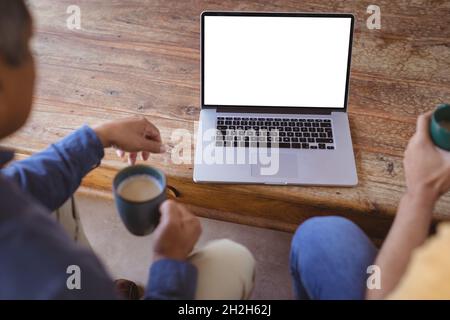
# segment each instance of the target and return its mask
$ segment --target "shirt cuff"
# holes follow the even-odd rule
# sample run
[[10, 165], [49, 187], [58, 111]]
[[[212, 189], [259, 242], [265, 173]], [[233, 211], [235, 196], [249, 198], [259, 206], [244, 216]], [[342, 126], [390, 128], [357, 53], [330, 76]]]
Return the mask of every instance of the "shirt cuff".
[[94, 130], [90, 127], [86, 125], [85, 125], [79, 130], [85, 131], [86, 136], [87, 136], [89, 143], [89, 148], [92, 148], [93, 156], [94, 156], [96, 161], [95, 162], [92, 168], [93, 169], [99, 166], [101, 162], [101, 161], [104, 157], [105, 156], [104, 147], [102, 143]]
[[94, 130], [88, 126], [84, 125], [62, 140], [56, 143], [54, 147], [65, 155], [70, 159], [75, 162], [76, 167], [80, 169], [83, 176], [100, 165], [101, 161], [105, 155], [103, 146], [100, 140]]
[[168, 259], [165, 259], [154, 262], [150, 269], [149, 282], [146, 291], [145, 299], [176, 300], [194, 300], [197, 284], [197, 271], [196, 267], [189, 263]]

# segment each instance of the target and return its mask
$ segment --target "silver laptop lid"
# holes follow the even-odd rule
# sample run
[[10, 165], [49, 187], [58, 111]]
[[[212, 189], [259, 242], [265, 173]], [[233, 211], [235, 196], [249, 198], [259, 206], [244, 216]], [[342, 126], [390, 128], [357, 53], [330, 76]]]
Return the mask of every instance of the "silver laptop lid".
[[347, 106], [354, 17], [350, 14], [279, 13], [217, 12], [204, 12], [201, 17], [202, 33], [201, 60], [202, 72], [202, 85], [201, 92], [202, 108], [235, 108], [246, 107], [247, 111], [252, 108], [303, 109], [307, 112], [315, 110], [346, 111]]

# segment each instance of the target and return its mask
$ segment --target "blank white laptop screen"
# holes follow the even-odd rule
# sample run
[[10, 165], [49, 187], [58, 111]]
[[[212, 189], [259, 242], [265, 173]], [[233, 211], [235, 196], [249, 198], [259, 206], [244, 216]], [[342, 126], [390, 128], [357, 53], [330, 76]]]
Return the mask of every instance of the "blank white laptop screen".
[[305, 17], [214, 16], [204, 16], [204, 104], [224, 106], [269, 106], [335, 108], [345, 108], [346, 85], [351, 28], [351, 18]]

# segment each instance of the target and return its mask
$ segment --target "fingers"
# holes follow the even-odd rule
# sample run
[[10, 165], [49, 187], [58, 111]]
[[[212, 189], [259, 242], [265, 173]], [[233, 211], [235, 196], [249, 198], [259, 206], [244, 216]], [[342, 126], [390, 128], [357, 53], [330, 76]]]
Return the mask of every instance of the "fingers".
[[159, 141], [150, 140], [145, 138], [142, 138], [140, 142], [141, 150], [145, 152], [156, 153], [162, 153], [166, 152], [166, 149], [164, 145]]
[[148, 159], [148, 153], [163, 153], [167, 150], [162, 144], [161, 136], [158, 128], [150, 122], [143, 116], [142, 121], [145, 123], [144, 134], [140, 142], [142, 153], [143, 151], [143, 158], [145, 161], [144, 157]]
[[160, 142], [162, 142], [161, 136], [159, 130], [155, 128], [156, 129], [150, 129], [150, 131], [147, 127], [144, 132], [144, 137], [148, 139], [154, 140]]
[[141, 157], [143, 161], [147, 161], [149, 158], [150, 154], [149, 152], [145, 152], [145, 151], [141, 153]]
[[185, 206], [181, 205], [179, 205], [179, 210], [180, 208], [182, 222], [185, 228], [189, 230], [195, 238], [195, 242], [197, 241], [202, 231], [200, 221], [197, 216], [196, 216], [189, 211]]
[[160, 142], [162, 142], [160, 133], [159, 129], [145, 118], [143, 118], [144, 122], [145, 122], [144, 135], [145, 138], [153, 140]]
[[183, 221], [185, 222], [189, 222], [198, 218], [190, 212], [185, 206], [179, 204], [179, 209], [181, 213]]
[[175, 209], [177, 205], [175, 201], [171, 200], [166, 200], [161, 204], [160, 209], [161, 213], [166, 212], [167, 212], [171, 211]]
[[[138, 157], [138, 153], [137, 152], [133, 152], [129, 154], [127, 158], [127, 161], [129, 165], [135, 165]], [[147, 161], [149, 159], [150, 153], [145, 151], [141, 153], [141, 158], [143, 161]], [[123, 160], [126, 154], [123, 150], [117, 149], [116, 152], [117, 156], [121, 158]]]
[[136, 163], [137, 157], [137, 153], [135, 152], [131, 152], [130, 154], [129, 152], [128, 160], [128, 164], [130, 165], [134, 165]]
[[180, 223], [181, 217], [181, 215], [180, 210], [178, 205], [175, 201], [171, 200], [167, 200], [160, 206], [161, 220], [161, 224], [165, 224], [163, 225], [174, 223]]
[[200, 220], [187, 209], [187, 208], [173, 200], [167, 200], [160, 206], [161, 218], [161, 222], [179, 223], [186, 227], [190, 228], [196, 233], [200, 234], [201, 230]]
[[123, 158], [125, 156], [125, 152], [123, 150], [117, 149], [116, 148], [116, 153], [118, 157]]
[[426, 113], [419, 116], [417, 120], [417, 127], [416, 131], [417, 135], [424, 139], [429, 140], [430, 140], [429, 128], [431, 116], [432, 116], [433, 111], [431, 111]]
[[121, 139], [117, 139], [115, 148], [117, 148], [116, 152], [117, 156], [123, 159], [126, 155], [125, 151], [131, 152], [127, 158], [128, 164], [133, 166], [137, 162], [138, 152], [142, 152], [141, 156], [144, 161], [148, 160], [150, 153], [155, 153], [157, 154], [166, 152], [166, 149], [162, 142], [160, 133], [157, 127], [155, 126], [144, 117], [139, 118], [136, 122], [136, 118], [127, 120], [129, 125], [132, 125], [137, 131], [132, 132], [127, 136], [122, 134]]

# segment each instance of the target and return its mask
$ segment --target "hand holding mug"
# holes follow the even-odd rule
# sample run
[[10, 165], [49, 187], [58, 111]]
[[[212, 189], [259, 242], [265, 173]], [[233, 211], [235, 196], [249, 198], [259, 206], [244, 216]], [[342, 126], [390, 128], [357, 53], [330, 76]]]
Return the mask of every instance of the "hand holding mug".
[[450, 189], [450, 152], [438, 148], [433, 142], [430, 135], [430, 123], [433, 112], [429, 112], [418, 117], [416, 132], [409, 142], [405, 152], [404, 163], [406, 182], [409, 193], [416, 197], [423, 197], [432, 201], [437, 201], [439, 197]]
[[161, 205], [160, 210], [161, 214], [160, 223], [154, 233], [154, 261], [161, 259], [172, 259], [182, 261], [186, 260], [189, 255], [192, 251], [201, 234], [201, 227], [199, 219], [191, 213], [182, 205], [175, 202], [175, 201], [170, 200], [165, 202]]

